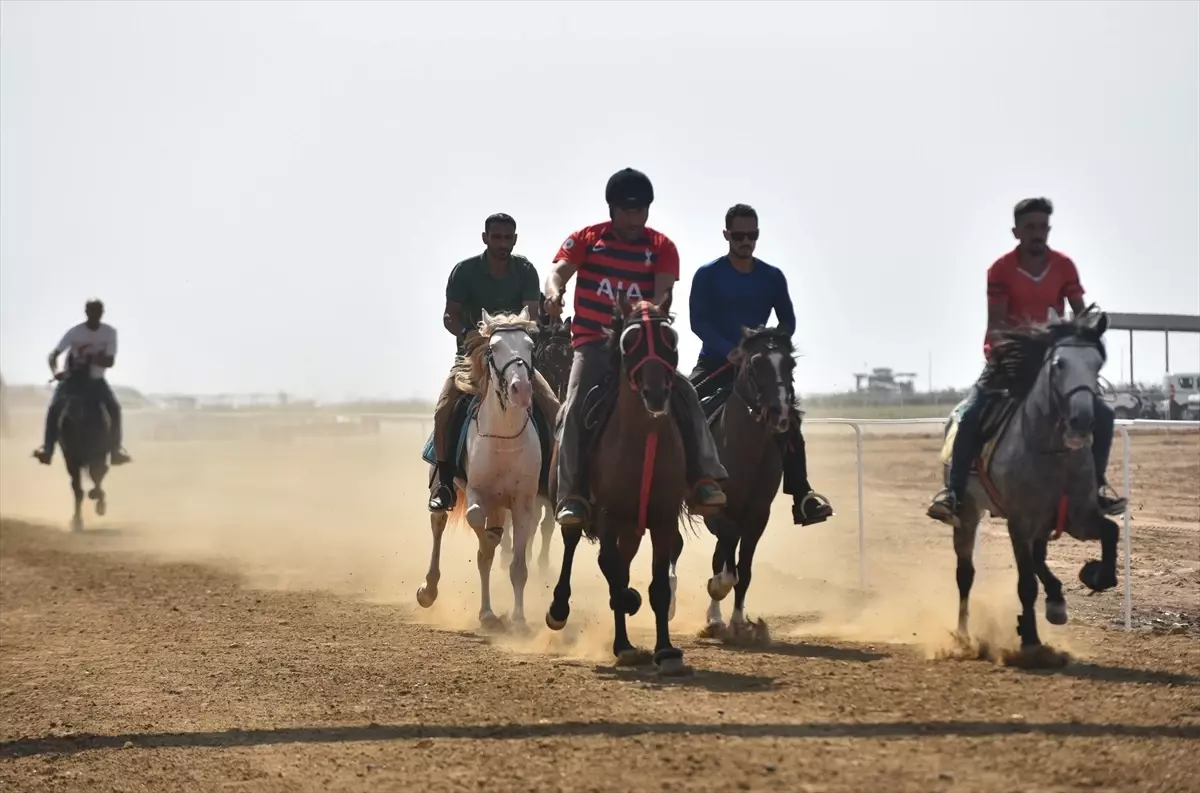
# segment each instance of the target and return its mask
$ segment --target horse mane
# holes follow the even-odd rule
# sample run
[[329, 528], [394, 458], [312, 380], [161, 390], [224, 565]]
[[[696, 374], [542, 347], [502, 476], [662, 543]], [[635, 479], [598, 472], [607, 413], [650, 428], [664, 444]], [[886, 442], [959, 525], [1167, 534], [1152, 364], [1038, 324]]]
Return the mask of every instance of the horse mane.
[[991, 350], [992, 356], [982, 379], [982, 385], [989, 390], [1006, 391], [1013, 398], [1024, 398], [1032, 389], [1050, 350], [1065, 341], [1076, 340], [1097, 348], [1107, 361], [1102, 328], [1097, 326], [1104, 315], [1093, 303], [1069, 320], [1022, 328], [1006, 329], [995, 333]]
[[790, 356], [795, 356], [795, 350], [790, 331], [781, 326], [770, 326], [761, 325], [753, 328], [742, 328], [742, 338], [738, 346], [744, 349], [755, 344], [764, 343], [768, 350], [782, 352]]
[[457, 359], [452, 369], [455, 384], [459, 391], [469, 394], [480, 395], [484, 394], [490, 382], [491, 375], [485, 356], [491, 335], [496, 332], [519, 329], [523, 330], [533, 336], [538, 328], [536, 321], [523, 319], [519, 314], [501, 313], [489, 316], [490, 322], [481, 320], [477, 326], [479, 335], [469, 338], [465, 343], [464, 354]]

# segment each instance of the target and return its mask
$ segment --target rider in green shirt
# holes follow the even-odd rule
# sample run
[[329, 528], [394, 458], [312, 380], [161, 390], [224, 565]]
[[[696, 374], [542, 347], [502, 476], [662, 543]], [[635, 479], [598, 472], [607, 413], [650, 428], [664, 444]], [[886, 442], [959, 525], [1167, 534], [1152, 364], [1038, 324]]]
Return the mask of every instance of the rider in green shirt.
[[[523, 307], [528, 308], [530, 317], [539, 318], [541, 306], [541, 295], [536, 267], [527, 258], [511, 253], [517, 240], [515, 220], [509, 215], [501, 213], [487, 217], [482, 239], [487, 247], [484, 253], [459, 262], [452, 270], [447, 283], [444, 326], [458, 340], [458, 353], [462, 355], [467, 335], [475, 332], [485, 310], [490, 314], [519, 313]], [[445, 511], [453, 508], [456, 500], [454, 483], [457, 467], [452, 450], [457, 436], [451, 425], [456, 406], [462, 395], [451, 374], [443, 385], [434, 416], [434, 447], [438, 469], [429, 504], [430, 511]], [[552, 427], [558, 408], [558, 403], [548, 383], [536, 370], [533, 377], [535, 407]]]

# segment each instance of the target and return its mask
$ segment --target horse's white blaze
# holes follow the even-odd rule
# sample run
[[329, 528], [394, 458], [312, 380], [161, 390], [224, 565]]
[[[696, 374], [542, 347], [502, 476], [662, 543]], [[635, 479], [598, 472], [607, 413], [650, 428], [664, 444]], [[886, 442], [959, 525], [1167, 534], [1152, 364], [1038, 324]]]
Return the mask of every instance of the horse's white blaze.
[[768, 359], [775, 371], [778, 387], [780, 405], [786, 406], [788, 397], [787, 392], [787, 385], [784, 373], [784, 353], [775, 351], [768, 353]]

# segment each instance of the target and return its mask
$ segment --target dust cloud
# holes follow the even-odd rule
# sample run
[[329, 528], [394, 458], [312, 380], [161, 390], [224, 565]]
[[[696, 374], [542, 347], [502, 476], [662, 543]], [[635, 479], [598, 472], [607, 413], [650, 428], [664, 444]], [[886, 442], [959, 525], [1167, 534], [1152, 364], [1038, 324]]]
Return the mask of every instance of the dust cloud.
[[[477, 631], [480, 600], [475, 536], [465, 525], [446, 531], [438, 600], [431, 609], [419, 609], [414, 598], [429, 565], [431, 546], [427, 498], [428, 467], [419, 459], [426, 429], [415, 423], [385, 423], [377, 435], [284, 438], [256, 431], [249, 418], [234, 438], [190, 434], [186, 440], [159, 440], [131, 414], [127, 444], [136, 462], [111, 472], [105, 483], [110, 507], [101, 519], [85, 501], [85, 534], [100, 537], [105, 550], [138, 552], [156, 559], [212, 564], [242, 575], [246, 586], [271, 590], [319, 590], [401, 608], [398, 618], [448, 630]], [[839, 514], [822, 526], [792, 527], [786, 495], [781, 497], [758, 552], [747, 607], [751, 618], [765, 617], [774, 636], [827, 636], [858, 642], [896, 642], [918, 646], [932, 657], [947, 645], [957, 612], [952, 552], [946, 531], [919, 514], [926, 493], [919, 488], [885, 493], [874, 487], [866, 503], [868, 593], [859, 590], [858, 523], [852, 441], [847, 436], [816, 432], [809, 445], [814, 484], [833, 500]], [[529, 634], [498, 638], [498, 646], [521, 652], [610, 661], [611, 624], [607, 588], [595, 562], [597, 546], [581, 543], [576, 561], [570, 624], [561, 634], [546, 630], [543, 620], [560, 563], [562, 544], [555, 530], [547, 572], [538, 568], [540, 533], [536, 534], [525, 598]], [[69, 483], [59, 455], [49, 469], [31, 459], [42, 417], [33, 413], [14, 417], [14, 434], [0, 442], [0, 512], [67, 532], [72, 507]], [[1009, 568], [1007, 542], [985, 542], [971, 612], [975, 633], [998, 643], [1009, 643], [1015, 621], [1015, 578]], [[704, 625], [713, 540], [700, 526], [700, 535], [687, 534], [680, 564], [674, 636], [695, 635]], [[651, 555], [648, 535], [633, 566], [632, 585], [644, 595], [643, 608], [629, 622], [632, 638], [653, 644], [653, 616], [646, 597]], [[508, 572], [497, 557], [490, 579], [494, 612], [506, 615], [513, 601]], [[936, 462], [922, 453], [911, 462], [936, 474]], [[1063, 636], [1047, 627], [1047, 639], [1061, 645]], [[732, 593], [722, 605], [727, 620], [733, 605]]]

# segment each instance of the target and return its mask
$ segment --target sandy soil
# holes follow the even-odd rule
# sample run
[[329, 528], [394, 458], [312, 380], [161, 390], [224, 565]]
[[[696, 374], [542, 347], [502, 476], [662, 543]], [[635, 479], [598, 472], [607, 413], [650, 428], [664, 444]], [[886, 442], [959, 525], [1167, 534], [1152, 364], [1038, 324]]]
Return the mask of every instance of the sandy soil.
[[[1042, 623], [1043, 638], [1075, 657], [1064, 670], [1027, 672], [988, 661], [944, 660], [956, 612], [953, 553], [947, 531], [922, 515], [937, 482], [936, 437], [871, 433], [865, 443], [866, 593], [860, 592], [853, 434], [826, 427], [809, 438], [815, 485], [832, 498], [840, 514], [822, 527], [789, 526], [784, 501], [763, 542], [748, 603], [752, 616], [766, 618], [775, 639], [769, 647], [739, 648], [695, 638], [703, 624], [711, 538], [689, 538], [680, 569], [679, 612], [672, 626], [696, 674], [675, 680], [613, 666], [607, 594], [590, 546], [581, 547], [570, 626], [559, 635], [540, 627], [553, 579], [533, 571], [526, 597], [533, 636], [485, 636], [477, 629], [478, 593], [474, 537], [464, 529], [446, 539], [440, 601], [428, 611], [414, 603], [430, 549], [419, 428], [355, 438], [154, 442], [134, 426], [128, 445], [138, 462], [111, 474], [109, 516], [88, 515], [84, 534], [69, 535], [70, 495], [65, 473], [28, 460], [37, 428], [22, 426], [0, 448], [0, 790], [174, 791], [233, 790], [607, 791], [611, 790], [946, 791], [1195, 791], [1200, 759], [1200, 433], [1134, 433], [1133, 632], [1123, 632], [1121, 590], [1088, 597], [1074, 573], [1099, 550], [1062, 539], [1051, 547], [1051, 562], [1066, 584], [1072, 624], [1059, 629]], [[972, 616], [976, 635], [1007, 646], [1015, 643], [1015, 577], [1002, 524], [985, 525]], [[498, 568], [491, 589], [498, 611], [512, 603], [508, 575]], [[653, 642], [648, 606], [631, 620], [635, 641]], [[646, 592], [649, 548], [635, 564], [633, 586]]]

